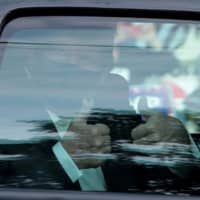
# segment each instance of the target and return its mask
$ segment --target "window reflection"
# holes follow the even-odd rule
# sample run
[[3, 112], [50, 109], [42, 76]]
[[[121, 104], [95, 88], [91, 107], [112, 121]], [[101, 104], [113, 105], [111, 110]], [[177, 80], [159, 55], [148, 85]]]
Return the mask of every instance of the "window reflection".
[[[131, 19], [82, 18], [75, 17], [67, 21], [65, 17], [52, 17], [52, 21], [45, 17], [18, 19], [8, 25], [8, 29], [4, 33], [2, 38], [8, 42], [5, 48], [2, 61], [0, 77], [0, 110], [3, 114], [0, 119], [1, 130], [0, 139], [1, 148], [0, 163], [0, 175], [3, 181], [0, 187], [13, 187], [67, 189], [98, 191], [116, 191], [166, 193], [165, 192], [199, 194], [199, 160], [200, 156], [199, 147], [199, 114], [198, 110], [199, 80], [198, 74], [199, 54], [199, 25], [186, 23], [148, 22]], [[76, 179], [66, 170], [70, 170], [55, 151], [55, 144], [60, 144], [64, 152], [61, 157], [67, 156], [71, 158], [81, 175]], [[13, 173], [9, 176], [7, 170]], [[61, 23], [55, 25], [56, 20]], [[101, 22], [106, 20], [106, 24]]]

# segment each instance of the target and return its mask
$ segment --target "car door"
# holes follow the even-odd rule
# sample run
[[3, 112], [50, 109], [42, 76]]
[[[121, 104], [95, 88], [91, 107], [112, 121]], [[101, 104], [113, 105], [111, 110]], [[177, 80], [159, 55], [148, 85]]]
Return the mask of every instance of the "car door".
[[198, 98], [199, 82], [198, 70], [199, 54], [198, 44], [199, 40], [199, 27], [197, 19], [190, 13], [183, 19], [169, 11], [161, 12], [157, 11], [96, 8], [38, 7], [30, 7], [17, 9], [9, 13], [2, 22], [1, 38], [0, 105], [1, 116], [0, 123], [1, 130], [0, 147], [0, 199], [138, 199], [170, 199], [194, 199], [199, 197], [199, 146], [198, 102], [192, 100]]

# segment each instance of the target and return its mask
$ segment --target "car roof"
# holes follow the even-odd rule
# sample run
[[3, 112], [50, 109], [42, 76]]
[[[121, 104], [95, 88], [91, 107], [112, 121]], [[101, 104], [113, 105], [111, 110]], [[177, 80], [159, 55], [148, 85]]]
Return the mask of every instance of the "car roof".
[[177, 1], [171, 0], [115, 0], [33, 0], [35, 1], [27, 0], [0, 0], [0, 30], [1, 32], [6, 22], [2, 25], [8, 15], [14, 11], [20, 9], [44, 8], [51, 9], [56, 7], [61, 8], [69, 8], [94, 9], [92, 8], [101, 9], [110, 9], [109, 12], [114, 13], [111, 11], [119, 9], [124, 11], [127, 10], [134, 12], [134, 10], [157, 11], [157, 16], [159, 16], [158, 12], [167, 11], [176, 11], [180, 12], [176, 15], [184, 15], [180, 11], [196, 13], [200, 20], [200, 0], [175, 0]]
[[199, 11], [200, 9], [200, 1], [198, 0], [175, 0], [177, 1], [171, 0], [118, 0], [33, 0], [35, 1], [27, 0], [1, 0], [0, 3], [0, 13], [4, 13], [9, 11], [10, 10], [22, 7], [53, 7], [57, 6], [70, 7], [86, 7], [107, 8], [120, 8], [124, 9], [128, 8], [129, 9], [133, 8], [134, 9], [165, 10], [169, 10], [194, 11]]

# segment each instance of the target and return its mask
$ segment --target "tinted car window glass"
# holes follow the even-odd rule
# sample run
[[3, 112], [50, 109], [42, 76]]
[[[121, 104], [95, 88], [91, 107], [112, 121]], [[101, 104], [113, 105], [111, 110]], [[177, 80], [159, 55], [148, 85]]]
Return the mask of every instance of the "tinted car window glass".
[[0, 110], [2, 114], [0, 120], [1, 131], [0, 136], [0, 167], [0, 187], [45, 188], [51, 189], [101, 191], [131, 192], [176, 193], [198, 194], [200, 181], [199, 172], [200, 144], [198, 100], [199, 90], [199, 72], [198, 68], [200, 51], [198, 47], [199, 37], [199, 27], [196, 23], [135, 19], [84, 17], [28, 17], [17, 19], [9, 23], [2, 34], [1, 43], [0, 100]]

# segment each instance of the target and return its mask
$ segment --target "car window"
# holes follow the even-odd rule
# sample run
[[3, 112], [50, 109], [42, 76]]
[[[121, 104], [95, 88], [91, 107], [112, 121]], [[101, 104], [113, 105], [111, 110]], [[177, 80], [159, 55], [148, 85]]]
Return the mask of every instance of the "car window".
[[199, 194], [200, 178], [200, 152], [199, 103], [198, 99], [199, 91], [200, 27], [197, 23], [184, 21], [150, 20], [129, 18], [83, 17], [63, 17], [50, 16], [46, 17], [24, 17], [13, 20], [5, 28], [1, 37], [0, 100], [0, 125], [1, 129], [0, 138], [0, 187], [96, 191], [134, 192], [172, 194]]

